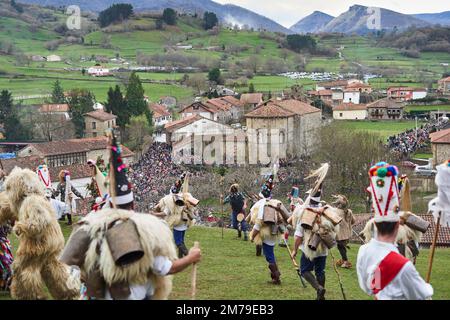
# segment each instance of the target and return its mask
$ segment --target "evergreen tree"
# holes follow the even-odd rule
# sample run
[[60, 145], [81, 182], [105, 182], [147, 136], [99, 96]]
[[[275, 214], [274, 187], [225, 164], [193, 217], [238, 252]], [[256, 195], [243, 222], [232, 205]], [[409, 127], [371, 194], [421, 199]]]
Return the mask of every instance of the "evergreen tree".
[[214, 68], [209, 71], [208, 76], [209, 81], [216, 82], [214, 83], [219, 83], [221, 78], [221, 73], [219, 68]]
[[218, 19], [215, 13], [211, 12], [205, 12], [204, 14], [203, 21], [203, 25], [205, 30], [207, 30], [211, 29], [217, 25], [218, 23]]
[[30, 130], [22, 125], [19, 119], [17, 111], [17, 107], [13, 103], [12, 94], [7, 90], [2, 90], [0, 96], [0, 123], [2, 123], [5, 134], [5, 138], [10, 141], [20, 141], [29, 140], [31, 136]]
[[127, 109], [127, 104], [120, 89], [119, 85], [116, 85], [114, 89], [111, 86], [108, 91], [108, 98], [105, 104], [105, 108], [107, 112], [111, 112], [118, 117], [116, 123], [119, 127], [123, 129], [129, 123], [130, 115]]
[[147, 108], [147, 104], [144, 97], [144, 90], [142, 84], [138, 75], [134, 71], [130, 77], [126, 90], [126, 94], [127, 108], [130, 116], [138, 116], [143, 114]]
[[61, 104], [66, 102], [66, 99], [64, 95], [64, 91], [60, 83], [57, 79], [53, 85], [52, 95], [51, 99], [52, 103], [57, 104]]
[[95, 98], [93, 94], [89, 91], [84, 89], [76, 89], [71, 91], [68, 100], [69, 107], [69, 111], [73, 123], [75, 128], [75, 133], [77, 138], [83, 138], [85, 129], [84, 114], [93, 111], [93, 106], [95, 102]]
[[165, 8], [163, 12], [163, 16], [162, 18], [164, 22], [168, 25], [176, 25], [177, 15], [176, 11], [171, 8]]
[[114, 4], [107, 9], [99, 13], [98, 20], [102, 28], [107, 26], [113, 23], [122, 21], [128, 19], [133, 13], [133, 6], [130, 4], [120, 3], [118, 4]]
[[249, 88], [249, 93], [254, 93], [255, 92], [255, 88], [253, 83], [250, 83]]

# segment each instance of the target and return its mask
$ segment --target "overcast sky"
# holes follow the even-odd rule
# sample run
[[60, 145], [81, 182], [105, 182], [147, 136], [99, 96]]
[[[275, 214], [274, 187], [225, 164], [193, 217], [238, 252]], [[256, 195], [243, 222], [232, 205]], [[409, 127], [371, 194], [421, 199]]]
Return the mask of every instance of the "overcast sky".
[[357, 0], [212, 0], [222, 4], [234, 4], [246, 8], [263, 15], [277, 22], [286, 27], [290, 27], [299, 20], [315, 11], [321, 11], [331, 15], [336, 16], [348, 10], [351, 5], [356, 4], [380, 7], [407, 14], [420, 13], [430, 13], [446, 11], [450, 11], [450, 0]]

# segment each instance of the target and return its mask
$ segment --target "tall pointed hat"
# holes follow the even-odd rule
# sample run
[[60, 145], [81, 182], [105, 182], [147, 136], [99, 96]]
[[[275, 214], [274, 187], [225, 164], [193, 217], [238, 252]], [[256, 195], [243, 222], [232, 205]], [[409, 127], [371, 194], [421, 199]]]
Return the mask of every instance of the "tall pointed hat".
[[398, 168], [385, 162], [380, 162], [370, 168], [369, 172], [370, 182], [370, 191], [372, 195], [372, 206], [374, 210], [374, 216], [375, 222], [395, 222], [399, 221], [399, 211], [400, 211], [398, 183]]

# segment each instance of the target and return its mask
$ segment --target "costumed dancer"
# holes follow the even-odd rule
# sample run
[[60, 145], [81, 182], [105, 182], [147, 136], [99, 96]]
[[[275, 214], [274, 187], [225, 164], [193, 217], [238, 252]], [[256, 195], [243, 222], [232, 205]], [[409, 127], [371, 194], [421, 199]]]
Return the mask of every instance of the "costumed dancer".
[[[303, 200], [300, 197], [300, 191], [298, 186], [294, 185], [291, 190], [291, 191], [288, 195], [288, 197], [290, 205], [290, 209], [291, 217], [297, 206], [300, 206], [304, 204]], [[285, 238], [286, 242], [282, 239], [279, 240], [279, 246], [282, 247], [287, 247], [286, 243], [288, 242], [289, 236], [289, 230], [286, 230], [284, 236], [284, 240]], [[291, 230], [292, 226], [289, 223], [286, 227]]]
[[444, 227], [450, 227], [450, 160], [446, 160], [443, 164], [436, 166], [437, 172], [435, 182], [438, 189], [438, 196], [429, 202], [429, 210], [433, 215], [436, 223], [440, 215], [440, 225]]
[[88, 159], [87, 163], [91, 170], [91, 177], [92, 175], [91, 181], [87, 186], [87, 188], [90, 192], [93, 200], [90, 206], [92, 210], [98, 210], [99, 204], [98, 199], [99, 197], [104, 200], [108, 197], [107, 183], [105, 175], [107, 174], [98, 167], [103, 164], [99, 158], [96, 163], [93, 159]]
[[251, 241], [256, 243], [258, 251], [258, 246], [262, 247], [262, 250], [267, 262], [271, 277], [270, 284], [280, 285], [281, 281], [280, 278], [281, 274], [278, 267], [274, 253], [274, 248], [279, 238], [280, 234], [283, 234], [284, 230], [280, 230], [281, 223], [286, 223], [289, 218], [289, 212], [279, 200], [272, 199], [273, 180], [273, 176], [270, 176], [261, 189], [260, 195], [261, 199], [254, 204], [250, 210], [250, 221], [254, 225], [250, 235]]
[[68, 264], [78, 266], [81, 270], [81, 275], [86, 287], [85, 293], [88, 299], [117, 299], [130, 300], [167, 299], [172, 289], [172, 275], [183, 270], [188, 266], [199, 261], [201, 257], [201, 250], [193, 247], [183, 259], [176, 259], [176, 251], [172, 238], [172, 234], [167, 224], [153, 215], [133, 212], [134, 198], [126, 174], [126, 166], [120, 161], [120, 149], [114, 137], [112, 143], [112, 163], [110, 174], [110, 182], [115, 180], [115, 184], [110, 186], [112, 190], [109, 204], [117, 208], [106, 208], [94, 213], [90, 213], [77, 223], [62, 255], [61, 260]]
[[230, 194], [224, 199], [223, 204], [231, 203], [230, 204], [232, 211], [231, 219], [232, 223], [232, 227], [238, 231], [238, 237], [241, 238], [241, 232], [244, 231], [244, 241], [248, 240], [247, 224], [243, 218], [241, 221], [241, 227], [239, 228], [238, 214], [244, 215], [245, 219], [245, 215], [245, 210], [247, 207], [247, 203], [245, 198], [242, 192], [239, 192], [239, 184], [233, 184], [230, 188]]
[[185, 244], [185, 234], [189, 227], [193, 225], [194, 221], [194, 211], [200, 200], [195, 199], [188, 191], [189, 187], [189, 179], [188, 175], [184, 173], [176, 182], [172, 187], [169, 194], [162, 198], [154, 209], [152, 214], [166, 220], [166, 221], [173, 230], [173, 237], [178, 250], [178, 255], [180, 258], [188, 254], [188, 250]]
[[376, 235], [370, 242], [361, 246], [358, 253], [357, 262], [357, 270], [359, 285], [364, 292], [378, 300], [416, 300], [429, 299], [433, 294], [433, 288], [423, 280], [410, 260], [401, 255], [395, 244], [400, 224], [400, 212], [399, 194], [397, 181], [398, 177], [398, 168], [385, 162], [380, 162], [369, 169], [370, 185], [372, 197], [372, 206], [374, 210], [374, 216]]
[[338, 215], [343, 219], [339, 225], [339, 229], [336, 236], [337, 246], [339, 252], [342, 257], [336, 263], [336, 265], [346, 269], [352, 268], [352, 263], [348, 259], [347, 252], [347, 248], [349, 241], [352, 236], [352, 227], [355, 223], [355, 219], [353, 215], [352, 210], [348, 208], [349, 204], [347, 198], [343, 195], [337, 195], [333, 197], [336, 199], [332, 204], [332, 205], [337, 208]]
[[13, 276], [11, 284], [11, 295], [13, 299], [30, 300], [47, 299], [46, 286], [53, 299], [75, 299], [79, 296], [80, 284], [77, 274], [77, 268], [72, 268], [58, 261], [58, 258], [64, 247], [64, 237], [59, 224], [56, 220], [54, 210], [44, 196], [45, 192], [44, 186], [39, 179], [36, 173], [28, 169], [23, 169], [15, 167], [5, 181], [6, 191], [0, 194], [0, 225], [4, 220], [15, 221], [13, 229], [18, 238], [19, 243], [12, 267], [13, 271]]
[[[300, 260], [300, 269], [301, 275], [316, 291], [316, 300], [325, 300], [325, 295], [326, 291], [325, 287], [326, 277], [325, 273], [326, 261], [329, 249], [336, 245], [336, 234], [338, 230], [338, 224], [343, 220], [339, 217], [334, 208], [322, 205], [321, 199], [323, 182], [328, 171], [329, 165], [325, 163], [322, 167], [312, 173], [307, 179], [317, 176], [313, 189], [307, 192], [309, 195], [305, 201], [304, 205], [297, 208], [294, 213], [293, 224], [296, 228], [294, 249], [292, 254], [295, 259], [299, 248], [303, 251]], [[315, 276], [312, 274], [314, 270]]]
[[75, 187], [72, 186], [70, 176], [70, 172], [67, 170], [61, 170], [59, 174], [59, 178], [60, 182], [58, 183], [57, 188], [53, 195], [56, 197], [60, 196], [60, 200], [66, 204], [66, 208], [64, 213], [60, 220], [61, 221], [65, 221], [66, 215], [68, 219], [68, 225], [72, 225], [72, 214], [75, 208], [72, 203], [74, 193], [78, 198], [84, 199], [84, 197], [77, 191]]
[[[0, 291], [5, 291], [9, 289], [11, 283], [12, 275], [12, 271], [11, 266], [13, 262], [13, 256], [10, 242], [8, 236], [11, 231], [11, 224], [13, 221], [6, 220], [0, 221]], [[0, 168], [0, 192], [5, 191], [4, 180], [5, 182], [5, 175], [4, 171]], [[3, 206], [0, 202], [0, 210]]]

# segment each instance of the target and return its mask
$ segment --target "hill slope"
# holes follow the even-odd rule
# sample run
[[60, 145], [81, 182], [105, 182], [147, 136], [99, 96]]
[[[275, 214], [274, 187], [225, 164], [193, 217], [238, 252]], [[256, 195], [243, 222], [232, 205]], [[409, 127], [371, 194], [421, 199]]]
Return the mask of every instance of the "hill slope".
[[[332, 20], [324, 27], [319, 31], [326, 32], [335, 32], [351, 34], [351, 33], [366, 34], [377, 30], [369, 29], [368, 26], [368, 22], [371, 15], [370, 9], [368, 13], [368, 7], [359, 5], [353, 5], [348, 10]], [[382, 8], [379, 8], [381, 15], [381, 30], [391, 30], [395, 28], [402, 30], [414, 25], [418, 27], [423, 27], [429, 25], [429, 23], [409, 15], [402, 14], [397, 12]]]
[[415, 14], [413, 15], [414, 17], [428, 22], [432, 24], [440, 24], [443, 26], [450, 26], [450, 11], [445, 11], [447, 12], [435, 13]]
[[107, 8], [114, 3], [121, 2], [131, 3], [136, 11], [153, 10], [161, 10], [170, 7], [182, 12], [197, 12], [212, 11], [217, 15], [221, 22], [232, 24], [236, 24], [240, 26], [246, 25], [258, 29], [260, 28], [276, 32], [290, 33], [290, 30], [268, 18], [241, 7], [233, 5], [224, 5], [208, 0], [126, 0], [122, 1], [112, 0], [19, 0], [22, 2], [57, 7], [61, 6], [78, 5], [84, 11], [91, 11], [98, 12]]
[[325, 13], [318, 11], [314, 11], [313, 13], [305, 17], [297, 22], [297, 23], [290, 27], [290, 30], [297, 33], [313, 33], [317, 32], [332, 20], [334, 19], [334, 17]]

